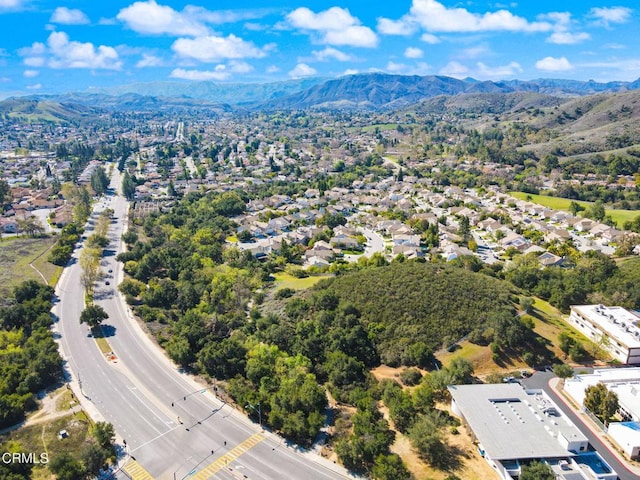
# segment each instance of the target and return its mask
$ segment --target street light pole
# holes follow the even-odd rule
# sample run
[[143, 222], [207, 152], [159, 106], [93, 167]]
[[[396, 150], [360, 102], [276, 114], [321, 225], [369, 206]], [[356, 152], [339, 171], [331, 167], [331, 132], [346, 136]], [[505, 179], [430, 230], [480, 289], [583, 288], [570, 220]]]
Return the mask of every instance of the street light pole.
[[[258, 403], [255, 405], [248, 403], [249, 404], [245, 405], [245, 409], [250, 408], [257, 412], [259, 416], [259, 424], [262, 429], [261, 420], [261, 407], [260, 403]], [[257, 405], [257, 410], [256, 408]]]
[[173, 473], [173, 480], [176, 480], [176, 474], [180, 469], [183, 466], [190, 460], [193, 458], [193, 455], [190, 455], [185, 461], [181, 463], [178, 467]]

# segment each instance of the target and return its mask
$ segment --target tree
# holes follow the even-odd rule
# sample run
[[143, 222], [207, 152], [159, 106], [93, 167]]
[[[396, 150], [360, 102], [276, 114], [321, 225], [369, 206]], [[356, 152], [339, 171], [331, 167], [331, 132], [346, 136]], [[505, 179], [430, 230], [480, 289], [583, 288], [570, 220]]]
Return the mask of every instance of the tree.
[[557, 364], [553, 366], [553, 373], [560, 378], [568, 378], [573, 376], [574, 374], [573, 367], [572, 369], [569, 365], [563, 364]]
[[584, 406], [605, 424], [608, 424], [609, 421], [617, 411], [619, 407], [618, 397], [616, 393], [609, 390], [607, 388], [604, 384], [598, 382], [598, 384], [585, 388], [585, 393]]
[[606, 214], [604, 206], [602, 200], [597, 200], [594, 204], [589, 207], [586, 212], [586, 216], [595, 220], [600, 221], [604, 220]]
[[459, 217], [459, 223], [458, 234], [463, 237], [464, 240], [467, 241], [470, 235], [470, 221], [468, 217], [463, 215]]
[[3, 179], [4, 180], [0, 180], [0, 207], [4, 206], [6, 203], [10, 201], [10, 187], [7, 181]]
[[82, 271], [81, 276], [81, 281], [88, 294], [92, 296], [94, 285], [99, 276], [100, 270], [100, 251], [96, 248], [84, 248], [80, 254], [79, 263]]
[[542, 462], [536, 461], [532, 462], [522, 466], [522, 471], [520, 476], [520, 480], [555, 480], [556, 477], [551, 468], [548, 464]]
[[122, 183], [122, 194], [129, 200], [133, 200], [135, 197], [136, 186], [136, 182], [128, 172], [125, 172], [123, 176]]
[[84, 477], [85, 471], [84, 466], [68, 452], [62, 452], [51, 460], [48, 466], [50, 471], [55, 474], [58, 480], [77, 480]]
[[93, 190], [97, 195], [101, 195], [107, 190], [109, 183], [109, 179], [103, 167], [102, 166], [98, 166], [91, 175], [90, 179], [90, 183]]
[[575, 217], [580, 211], [584, 211], [586, 209], [582, 205], [572, 200], [569, 206], [569, 210]]
[[92, 434], [98, 444], [101, 448], [109, 450], [113, 448], [113, 443], [115, 439], [115, 432], [112, 424], [107, 422], [96, 422], [92, 428]]
[[401, 458], [396, 454], [393, 453], [389, 455], [382, 454], [377, 457], [371, 471], [372, 478], [376, 480], [410, 480], [412, 477], [411, 473], [408, 471]]
[[102, 323], [105, 320], [109, 318], [108, 315], [102, 307], [98, 305], [92, 304], [86, 307], [83, 311], [80, 316], [80, 323], [86, 323], [92, 328], [96, 327]]

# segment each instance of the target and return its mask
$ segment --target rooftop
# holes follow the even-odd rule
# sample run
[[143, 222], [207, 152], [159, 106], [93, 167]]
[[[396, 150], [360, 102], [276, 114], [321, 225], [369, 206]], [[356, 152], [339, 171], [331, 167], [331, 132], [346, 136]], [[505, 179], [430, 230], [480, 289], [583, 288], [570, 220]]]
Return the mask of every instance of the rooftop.
[[640, 348], [640, 328], [638, 324], [640, 321], [640, 317], [631, 311], [619, 306], [589, 305], [578, 305], [571, 308], [591, 321], [616, 340], [630, 348]]
[[562, 436], [571, 442], [587, 442], [586, 437], [567, 419], [560, 412], [549, 398], [539, 391], [525, 391], [519, 384], [489, 384], [485, 385], [461, 385], [448, 387], [457, 406], [464, 416], [486, 453], [495, 460], [556, 458], [574, 455], [561, 445], [557, 437]]

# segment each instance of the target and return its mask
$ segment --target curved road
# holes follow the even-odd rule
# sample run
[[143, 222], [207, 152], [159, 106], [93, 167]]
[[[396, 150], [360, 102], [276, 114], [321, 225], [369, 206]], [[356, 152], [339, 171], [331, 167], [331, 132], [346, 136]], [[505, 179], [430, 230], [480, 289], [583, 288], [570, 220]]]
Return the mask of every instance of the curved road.
[[[118, 478], [150, 479], [223, 478], [275, 479], [338, 479], [350, 476], [344, 469], [312, 453], [299, 451], [283, 442], [280, 438], [265, 431], [232, 408], [218, 400], [211, 392], [177, 369], [145, 334], [130, 314], [115, 286], [122, 277], [121, 265], [114, 260], [120, 248], [128, 205], [125, 199], [112, 194], [97, 205], [90, 220], [86, 235], [91, 235], [91, 224], [104, 208], [113, 208], [115, 215], [109, 233], [110, 244], [102, 261], [103, 272], [111, 272], [96, 286], [95, 299], [110, 315], [103, 326], [116, 358], [103, 355], [89, 334], [89, 327], [79, 324], [79, 317], [84, 305], [77, 251], [58, 283], [56, 290], [58, 301], [53, 311], [58, 320], [55, 326], [67, 373], [71, 378], [71, 385], [84, 406], [95, 419], [111, 422], [121, 440], [126, 441], [126, 475], [119, 473]], [[111, 187], [118, 188], [121, 178], [116, 170]]]

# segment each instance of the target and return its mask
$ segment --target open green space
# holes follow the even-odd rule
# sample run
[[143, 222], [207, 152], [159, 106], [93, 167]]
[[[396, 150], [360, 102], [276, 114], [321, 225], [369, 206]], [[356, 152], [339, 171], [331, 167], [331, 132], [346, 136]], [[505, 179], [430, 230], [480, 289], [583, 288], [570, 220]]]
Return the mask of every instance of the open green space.
[[[76, 413], [71, 413], [67, 416], [59, 417], [43, 423], [38, 423], [18, 429], [5, 435], [0, 436], [0, 451], [9, 451], [8, 444], [13, 442], [17, 443], [23, 452], [33, 452], [37, 456], [47, 452], [49, 461], [65, 451], [74, 454], [81, 451], [86, 443], [89, 436], [90, 421], [85, 413], [76, 407]], [[51, 474], [45, 465], [34, 467], [30, 479], [51, 479]], [[61, 439], [57, 436], [61, 430], [67, 430], [67, 437]]]
[[[524, 192], [509, 192], [509, 195], [522, 200], [528, 200], [534, 203], [556, 210], [569, 210], [569, 206], [573, 200], [563, 198], [537, 194], [531, 194]], [[627, 221], [631, 221], [640, 215], [640, 210], [605, 209], [608, 216], [609, 214], [620, 228]], [[591, 202], [579, 201], [574, 201], [587, 209], [592, 204]]]
[[299, 278], [284, 272], [274, 273], [273, 275], [275, 279], [275, 287], [277, 291], [284, 288], [289, 288], [295, 290], [301, 290], [309, 288], [313, 286], [323, 279], [329, 278], [329, 275], [323, 275], [311, 276], [303, 278]]
[[8, 298], [15, 286], [26, 280], [35, 280], [43, 283], [42, 277], [28, 265], [32, 262], [40, 270], [50, 285], [54, 284], [63, 269], [47, 262], [47, 250], [56, 242], [54, 237], [33, 238], [15, 237], [7, 237], [0, 240], [0, 298]]

